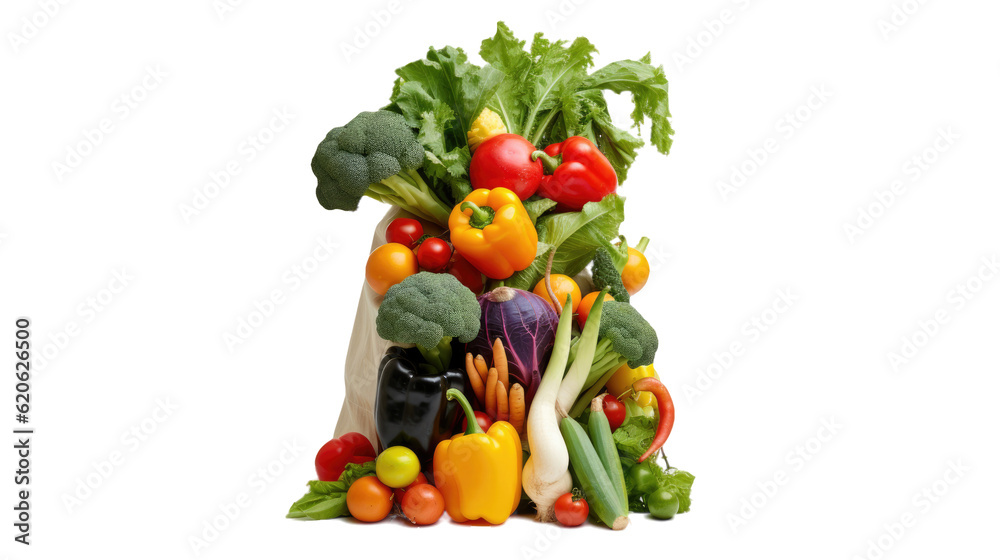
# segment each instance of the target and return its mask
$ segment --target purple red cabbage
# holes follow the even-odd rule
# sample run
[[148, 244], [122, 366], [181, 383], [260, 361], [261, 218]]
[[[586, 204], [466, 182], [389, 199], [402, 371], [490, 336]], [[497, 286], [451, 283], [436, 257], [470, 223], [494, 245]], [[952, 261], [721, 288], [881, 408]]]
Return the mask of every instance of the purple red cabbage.
[[476, 339], [467, 344], [467, 351], [484, 356], [492, 364], [492, 344], [498, 337], [501, 341], [506, 352], [511, 383], [517, 382], [524, 386], [526, 405], [530, 406], [553, 348], [558, 316], [546, 300], [530, 292], [502, 286], [477, 298], [482, 310], [480, 331]]

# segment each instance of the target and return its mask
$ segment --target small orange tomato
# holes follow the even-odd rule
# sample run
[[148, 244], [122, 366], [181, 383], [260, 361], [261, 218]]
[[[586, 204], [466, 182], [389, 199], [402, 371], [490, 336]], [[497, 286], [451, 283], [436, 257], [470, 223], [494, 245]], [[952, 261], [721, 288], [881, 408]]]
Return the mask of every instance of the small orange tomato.
[[[576, 313], [581, 301], [581, 290], [575, 281], [569, 276], [562, 274], [551, 274], [550, 279], [553, 292], [561, 305], [565, 303], [567, 295], [571, 296], [573, 314]], [[533, 293], [543, 298], [551, 305], [555, 308], [550, 299], [544, 278], [535, 285]]]
[[628, 250], [628, 260], [622, 272], [622, 282], [630, 296], [639, 292], [644, 286], [648, 280], [650, 272], [649, 262], [642, 252], [631, 247]]
[[407, 277], [418, 272], [418, 264], [416, 256], [412, 250], [404, 245], [397, 243], [387, 243], [377, 248], [369, 256], [366, 267], [366, 279], [369, 286], [380, 295], [384, 295], [390, 287], [400, 282]]
[[[600, 292], [591, 292], [582, 298], [582, 299], [577, 310], [577, 318], [581, 330], [584, 326], [590, 311]], [[603, 302], [614, 301], [614, 298], [609, 294], [605, 294]]]
[[376, 476], [366, 476], [355, 481], [348, 490], [346, 500], [349, 512], [356, 519], [366, 522], [375, 522], [380, 521], [386, 517], [392, 509], [393, 501], [393, 492], [389, 487], [381, 483]]
[[417, 525], [428, 525], [436, 523], [442, 515], [445, 509], [444, 498], [437, 488], [429, 484], [418, 484], [406, 491], [401, 503], [401, 510], [409, 521]]

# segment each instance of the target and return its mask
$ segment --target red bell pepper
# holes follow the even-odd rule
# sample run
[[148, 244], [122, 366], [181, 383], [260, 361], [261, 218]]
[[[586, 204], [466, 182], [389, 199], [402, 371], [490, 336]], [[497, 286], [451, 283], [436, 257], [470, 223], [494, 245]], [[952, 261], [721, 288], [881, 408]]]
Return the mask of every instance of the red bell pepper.
[[546, 173], [538, 189], [538, 195], [554, 200], [566, 209], [579, 210], [588, 202], [599, 201], [607, 195], [615, 192], [618, 184], [616, 172], [606, 156], [588, 139], [578, 136], [573, 136], [560, 143], [550, 145], [543, 151], [533, 152], [532, 159], [541, 159]]
[[322, 481], [337, 481], [349, 463], [362, 464], [369, 461], [373, 461], [376, 455], [373, 447], [369, 440], [362, 434], [350, 431], [339, 438], [332, 439], [322, 446], [316, 455], [315, 463], [318, 479]]

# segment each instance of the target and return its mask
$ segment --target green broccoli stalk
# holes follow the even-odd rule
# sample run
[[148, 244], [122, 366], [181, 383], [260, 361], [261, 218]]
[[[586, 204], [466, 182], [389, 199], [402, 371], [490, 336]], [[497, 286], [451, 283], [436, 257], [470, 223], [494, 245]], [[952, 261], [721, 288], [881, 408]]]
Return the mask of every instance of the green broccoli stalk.
[[628, 303], [631, 298], [623, 283], [621, 274], [628, 261], [628, 246], [624, 236], [619, 236], [620, 244], [616, 246], [611, 241], [602, 238], [603, 246], [598, 248], [593, 259], [592, 277], [596, 290], [608, 289], [610, 294], [616, 301]]
[[316, 192], [320, 204], [325, 208], [355, 211], [362, 196], [368, 196], [379, 201], [397, 206], [421, 218], [446, 226], [451, 209], [431, 189], [418, 171], [424, 162], [425, 150], [400, 114], [381, 110], [373, 112], [362, 112], [344, 126], [332, 129], [318, 146], [312, 161], [312, 169], [318, 180]]
[[376, 319], [376, 329], [381, 338], [394, 342], [415, 345], [426, 360], [427, 369], [438, 372], [448, 369], [452, 355], [451, 341], [455, 338], [464, 343], [472, 341], [479, 333], [481, 309], [475, 294], [450, 274], [420, 272], [389, 288], [381, 304]]
[[617, 301], [609, 301], [604, 303], [600, 321], [599, 340], [585, 386], [589, 388], [580, 395], [570, 412], [570, 416], [575, 417], [581, 414], [610, 378], [619, 368], [626, 364], [633, 368], [648, 365], [653, 362], [658, 346], [658, 340], [655, 330], [631, 304]]

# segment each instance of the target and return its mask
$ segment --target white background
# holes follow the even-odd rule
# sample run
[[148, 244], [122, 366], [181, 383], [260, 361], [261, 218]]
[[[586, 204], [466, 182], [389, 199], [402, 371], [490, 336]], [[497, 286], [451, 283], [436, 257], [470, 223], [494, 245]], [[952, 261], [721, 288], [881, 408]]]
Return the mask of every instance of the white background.
[[[996, 443], [1000, 282], [980, 261], [1000, 256], [996, 163], [1000, 84], [996, 2], [896, 0], [825, 2], [783, 0], [694, 2], [403, 2], [385, 25], [372, 23], [389, 2], [245, 2], [220, 15], [217, 2], [70, 2], [48, 18], [37, 0], [8, 0], [2, 8], [3, 133], [0, 137], [0, 318], [10, 371], [15, 317], [30, 315], [37, 349], [52, 356], [33, 376], [32, 547], [13, 543], [13, 440], [3, 444], [3, 551], [13, 558], [64, 558], [77, 552], [109, 558], [181, 558], [195, 555], [189, 541], [244, 492], [250, 502], [200, 556], [222, 558], [365, 555], [525, 557], [592, 553], [669, 557], [892, 558], [980, 557], [995, 546], [998, 451]], [[678, 420], [666, 449], [674, 465], [696, 473], [692, 512], [665, 523], [636, 517], [622, 534], [595, 528], [565, 531], [516, 518], [497, 530], [440, 525], [418, 530], [400, 523], [300, 522], [282, 518], [313, 474], [313, 453], [332, 434], [343, 394], [342, 368], [371, 233], [384, 208], [370, 200], [356, 214], [326, 212], [316, 202], [309, 160], [325, 131], [386, 102], [396, 68], [423, 55], [428, 44], [461, 46], [474, 55], [501, 18], [523, 39], [538, 31], [567, 40], [585, 34], [601, 51], [597, 64], [651, 54], [667, 71], [676, 140], [669, 158], [644, 149], [620, 192], [629, 198], [623, 234], [651, 237], [651, 282], [634, 301], [659, 331], [658, 370], [676, 398]], [[230, 348], [223, 339], [276, 289], [285, 297], [243, 343]], [[104, 118], [113, 127], [68, 174], [53, 170]], [[188, 220], [182, 212], [233, 159], [241, 169]], [[324, 244], [336, 244], [334, 252], [297, 285], [288, 280]], [[6, 374], [0, 392], [3, 426], [14, 428], [13, 375]], [[902, 353], [904, 336], [921, 346], [907, 363], [894, 368], [889, 353]], [[725, 197], [718, 188], [743, 165], [746, 182]], [[878, 215], [853, 239], [844, 229], [859, 220], [859, 209]], [[251, 159], [241, 146], [259, 133], [270, 142]], [[771, 311], [778, 290], [790, 290], [794, 304]], [[757, 337], [746, 324], [756, 316], [773, 323]], [[888, 531], [909, 513], [913, 526]], [[112, 456], [120, 459], [110, 474], [100, 468]], [[745, 350], [737, 357], [724, 355], [734, 342]], [[358, 42], [358, 53], [345, 57], [343, 45]], [[121, 95], [142, 97], [126, 110]], [[622, 122], [630, 108], [614, 103]], [[68, 508], [67, 497], [87, 496]]]

